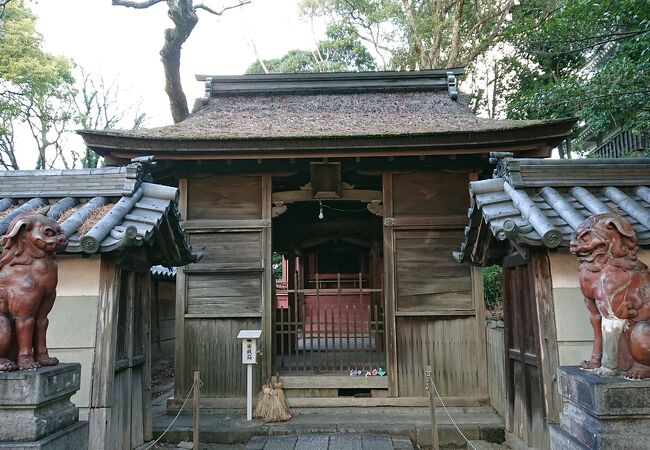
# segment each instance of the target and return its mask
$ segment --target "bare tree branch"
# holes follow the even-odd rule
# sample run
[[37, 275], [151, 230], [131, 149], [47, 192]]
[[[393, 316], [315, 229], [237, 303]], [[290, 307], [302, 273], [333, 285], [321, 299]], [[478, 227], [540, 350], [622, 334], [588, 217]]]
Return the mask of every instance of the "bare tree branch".
[[11, 0], [0, 0], [0, 17], [1, 19], [4, 13], [5, 7]]
[[[165, 78], [165, 91], [169, 99], [171, 113], [174, 123], [178, 123], [189, 116], [189, 109], [186, 96], [182, 87], [180, 73], [180, 63], [182, 46], [187, 40], [198, 22], [197, 10], [201, 9], [218, 16], [228, 10], [240, 7], [251, 2], [251, 0], [241, 0], [236, 4], [224, 7], [220, 12], [203, 4], [194, 5], [194, 0], [166, 0], [167, 6], [167, 14], [175, 26], [165, 29], [164, 36], [164, 44], [160, 52]], [[152, 6], [164, 0], [143, 0], [139, 1], [123, 0], [112, 0], [113, 5], [142, 9]]]
[[197, 5], [193, 5], [195, 10], [201, 9], [215, 15], [220, 16], [228, 10], [234, 9], [250, 3], [251, 3], [251, 0], [240, 0], [238, 4], [227, 6], [218, 11], [213, 9], [209, 7], [203, 3]]
[[145, 9], [150, 7], [158, 3], [165, 1], [166, 0], [149, 0], [138, 2], [127, 0], [112, 0], [112, 6], [121, 6], [133, 8], [138, 9]]

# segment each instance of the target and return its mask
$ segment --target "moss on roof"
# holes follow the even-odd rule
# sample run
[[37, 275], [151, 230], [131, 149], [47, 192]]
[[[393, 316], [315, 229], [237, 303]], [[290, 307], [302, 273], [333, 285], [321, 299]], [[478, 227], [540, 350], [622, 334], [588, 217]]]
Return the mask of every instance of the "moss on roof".
[[91, 134], [150, 139], [175, 140], [221, 140], [228, 139], [332, 137], [395, 136], [518, 129], [548, 122], [541, 121], [497, 120], [475, 117], [464, 101], [453, 101], [445, 91], [435, 92], [422, 92], [367, 93], [326, 95], [270, 95], [217, 97], [191, 114], [186, 120], [177, 124], [151, 129], [96, 131]]

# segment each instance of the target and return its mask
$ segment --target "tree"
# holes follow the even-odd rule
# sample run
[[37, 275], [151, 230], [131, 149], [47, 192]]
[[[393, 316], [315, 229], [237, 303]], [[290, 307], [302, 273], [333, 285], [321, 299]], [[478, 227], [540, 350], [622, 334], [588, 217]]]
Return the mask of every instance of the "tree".
[[285, 73], [308, 72], [357, 71], [376, 70], [376, 65], [372, 56], [362, 43], [356, 29], [347, 24], [331, 24], [326, 31], [326, 38], [317, 43], [315, 50], [311, 51], [301, 50], [292, 50], [279, 58], [267, 60], [258, 60], [247, 69], [245, 73]]
[[0, 38], [2, 42], [0, 49], [0, 163], [4, 169], [17, 169], [18, 165], [14, 137], [14, 130], [17, 123], [25, 123], [37, 147], [37, 157], [36, 168], [49, 168], [61, 158], [66, 165], [61, 144], [61, 138], [72, 118], [71, 97], [74, 93], [71, 61], [65, 58], [51, 55], [42, 51], [42, 38], [35, 29], [35, 17], [25, 6], [23, 0], [15, 0], [9, 3], [5, 2], [0, 19]]
[[367, 42], [383, 61], [385, 66], [397, 69], [424, 69], [461, 66], [472, 63], [501, 37], [508, 24], [508, 14], [515, 0], [303, 0], [302, 9], [305, 14], [324, 16], [337, 23], [342, 23], [356, 28], [361, 39]]
[[590, 134], [597, 134], [618, 128], [641, 130], [650, 130], [650, 14], [646, 0], [604, 0], [597, 2], [586, 0], [539, 0], [513, 7], [513, 18], [520, 23], [520, 27], [513, 27], [508, 38], [514, 50], [512, 55], [504, 61], [504, 68], [512, 73], [507, 102], [507, 115], [513, 118], [530, 119], [575, 116], [579, 118], [580, 130], [589, 129]]
[[171, 112], [174, 123], [178, 123], [188, 117], [189, 111], [186, 96], [182, 88], [180, 72], [181, 48], [191, 34], [199, 19], [197, 11], [202, 10], [214, 15], [220, 16], [227, 11], [248, 4], [252, 0], [239, 0], [238, 3], [223, 7], [218, 10], [208, 6], [203, 3], [195, 4], [193, 0], [143, 0], [139, 1], [123, 0], [112, 0], [113, 5], [139, 9], [146, 9], [164, 1], [167, 6], [167, 13], [174, 24], [173, 28], [166, 29], [164, 35], [164, 44], [160, 52], [165, 76], [165, 90], [169, 98]]
[[[103, 130], [126, 126], [132, 129], [138, 129], [143, 125], [147, 117], [140, 109], [139, 103], [123, 109], [120, 103], [120, 88], [117, 81], [108, 82], [101, 76], [97, 76], [80, 69], [79, 77], [81, 81], [81, 86], [75, 98], [76, 122], [85, 130]], [[74, 158], [81, 162], [82, 167], [97, 167], [99, 156], [89, 148], [85, 148], [82, 154], [74, 153]]]
[[[35, 169], [45, 169], [60, 165], [70, 168], [80, 165], [84, 167], [97, 167], [98, 156], [88, 149], [80, 151], [74, 149], [69, 137], [73, 129], [79, 126], [85, 129], [106, 129], [125, 125], [133, 112], [132, 127], [140, 126], [145, 117], [134, 107], [123, 109], [118, 105], [119, 88], [116, 82], [108, 83], [101, 77], [93, 76], [76, 67], [71, 60], [46, 53], [41, 49], [42, 37], [36, 30], [36, 19], [22, 0], [15, 0], [5, 4], [4, 12], [0, 9], [0, 85], [0, 168], [7, 170], [18, 170], [24, 157], [19, 157], [18, 151], [25, 153], [34, 149], [36, 157]], [[17, 149], [16, 133], [20, 129], [31, 137], [32, 147], [21, 141]], [[81, 86], [77, 89], [74, 72], [79, 72]]]

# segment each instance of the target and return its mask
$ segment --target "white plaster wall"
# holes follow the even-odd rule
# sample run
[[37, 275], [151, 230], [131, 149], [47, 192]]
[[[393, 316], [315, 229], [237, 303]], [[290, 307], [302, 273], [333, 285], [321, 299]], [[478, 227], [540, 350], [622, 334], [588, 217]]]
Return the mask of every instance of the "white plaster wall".
[[67, 255], [58, 257], [59, 275], [59, 283], [57, 289], [57, 297], [52, 311], [49, 316], [50, 322], [47, 335], [50, 354], [59, 358], [60, 362], [77, 362], [81, 364], [81, 384], [80, 389], [71, 399], [74, 404], [80, 408], [80, 417], [85, 420], [90, 403], [90, 391], [92, 384], [91, 374], [94, 357], [99, 295], [100, 256], [84, 258], [80, 256]]
[[[576, 365], [581, 361], [590, 357], [593, 343], [593, 332], [589, 320], [589, 315], [579, 287], [578, 276], [579, 264], [575, 256], [566, 252], [558, 252], [556, 253], [549, 253], [553, 290], [554, 305], [560, 365]], [[647, 264], [650, 264], [650, 250], [641, 250], [638, 258]]]

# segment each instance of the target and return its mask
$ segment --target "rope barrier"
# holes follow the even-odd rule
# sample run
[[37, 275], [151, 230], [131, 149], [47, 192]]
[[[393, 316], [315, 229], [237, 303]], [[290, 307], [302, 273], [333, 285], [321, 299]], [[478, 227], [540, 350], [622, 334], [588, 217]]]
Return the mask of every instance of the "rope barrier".
[[186, 398], [178, 412], [172, 421], [161, 435], [154, 441], [150, 445], [145, 448], [145, 450], [148, 450], [154, 447], [164, 436], [171, 428], [182, 412], [191, 396], [197, 382], [195, 381], [192, 385], [187, 397]]
[[444, 410], [450, 419], [452, 423], [461, 436], [464, 438], [467, 443], [472, 449], [477, 450], [460, 429], [454, 420], [443, 401], [435, 384], [431, 376], [427, 374], [428, 381], [427, 384], [426, 389], [429, 390], [429, 381], [437, 397], [442, 405]]

